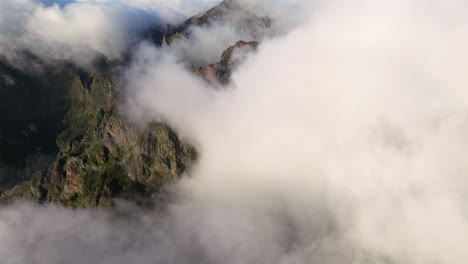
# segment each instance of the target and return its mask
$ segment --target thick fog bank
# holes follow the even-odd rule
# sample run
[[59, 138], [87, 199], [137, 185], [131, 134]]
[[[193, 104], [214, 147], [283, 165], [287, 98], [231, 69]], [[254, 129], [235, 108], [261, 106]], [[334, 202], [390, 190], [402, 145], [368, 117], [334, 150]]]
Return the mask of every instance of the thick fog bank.
[[[292, 6], [306, 17], [287, 34], [264, 39], [260, 47], [233, 73], [231, 85], [224, 88], [214, 88], [188, 71], [176, 46], [159, 48], [147, 43], [141, 45], [125, 74], [127, 96], [126, 115], [138, 121], [163, 120], [173, 127], [181, 137], [193, 143], [200, 152], [199, 163], [172, 190], [179, 198], [161, 211], [141, 211], [130, 205], [123, 205], [121, 214], [92, 210], [73, 211], [50, 205], [41, 206], [19, 203], [0, 209], [0, 255], [6, 263], [320, 263], [328, 264], [373, 263], [449, 264], [465, 262], [468, 258], [465, 241], [468, 236], [467, 182], [468, 162], [468, 74], [468, 19], [465, 15], [468, 7], [463, 1], [355, 1], [274, 1]], [[293, 15], [274, 8], [269, 12], [279, 19]], [[201, 43], [212, 39], [200, 38]]]

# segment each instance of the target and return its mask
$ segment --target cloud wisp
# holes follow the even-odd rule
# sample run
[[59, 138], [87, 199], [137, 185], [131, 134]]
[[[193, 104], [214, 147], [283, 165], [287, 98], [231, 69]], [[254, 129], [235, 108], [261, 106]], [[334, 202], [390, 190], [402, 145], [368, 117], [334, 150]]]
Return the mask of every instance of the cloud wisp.
[[103, 57], [112, 60], [119, 60], [133, 43], [141, 39], [140, 35], [150, 28], [165, 24], [177, 24], [214, 3], [216, 1], [202, 0], [188, 9], [188, 1], [180, 1], [170, 2], [161, 0], [147, 1], [95, 1], [89, 0], [69, 1], [7, 0], [0, 3], [0, 56], [5, 58], [11, 63], [21, 67], [27, 64], [28, 58], [23, 56], [25, 52], [48, 63], [56, 61], [69, 61], [82, 66], [91, 66], [96, 59]]

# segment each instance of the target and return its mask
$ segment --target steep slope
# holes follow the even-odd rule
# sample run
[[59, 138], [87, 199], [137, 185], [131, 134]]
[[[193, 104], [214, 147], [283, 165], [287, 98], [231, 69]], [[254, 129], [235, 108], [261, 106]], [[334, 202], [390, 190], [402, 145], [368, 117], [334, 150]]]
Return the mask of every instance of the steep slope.
[[209, 26], [215, 24], [226, 24], [235, 25], [240, 30], [248, 32], [254, 39], [258, 39], [264, 37], [263, 35], [268, 34], [268, 29], [273, 27], [273, 22], [267, 15], [263, 16], [261, 10], [258, 10], [256, 6], [246, 1], [246, 2], [239, 0], [225, 0], [218, 5], [207, 11], [192, 17], [181, 25], [173, 29], [169, 30], [167, 40], [168, 43], [189, 37], [191, 27], [196, 26]]
[[[28, 78], [20, 74], [14, 78], [19, 82], [1, 88], [2, 94], [1, 105], [6, 106], [10, 102], [16, 102], [18, 119], [10, 113], [5, 113], [0, 122], [12, 119], [9, 123], [20, 122], [16, 125], [2, 126], [2, 161], [5, 165], [1, 177], [20, 184], [8, 191], [2, 193], [1, 200], [7, 202], [18, 197], [23, 197], [41, 201], [57, 201], [71, 207], [110, 206], [110, 198], [117, 197], [133, 199], [142, 198], [158, 190], [162, 185], [177, 178], [196, 157], [196, 153], [193, 148], [182, 143], [170, 128], [162, 124], [153, 124], [145, 128], [138, 128], [125, 121], [118, 113], [116, 108], [119, 91], [118, 83], [110, 72], [88, 74], [81, 71], [67, 70], [62, 73], [40, 75], [50, 77], [50, 82], [60, 86], [49, 87], [40, 95], [29, 97], [31, 101], [50, 100], [49, 105], [39, 109], [21, 108], [22, 92], [26, 95], [34, 94], [35, 89], [45, 89], [33, 78], [30, 83], [23, 84]], [[35, 161], [43, 156], [41, 166], [28, 165]], [[54, 113], [56, 117], [45, 122], [40, 117], [54, 117]], [[8, 156], [11, 149], [16, 151], [15, 157]], [[32, 116], [26, 115], [27, 110], [33, 112]], [[27, 90], [21, 90], [22, 84]]]
[[[182, 142], [168, 126], [158, 123], [151, 124], [143, 128], [133, 125], [118, 113], [120, 86], [115, 70], [120, 65], [111, 65], [104, 62], [93, 71], [86, 71], [65, 63], [53, 69], [44, 68], [39, 72], [26, 72], [0, 62], [0, 121], [2, 125], [0, 133], [0, 202], [7, 203], [19, 198], [58, 202], [71, 207], [112, 206], [112, 198], [121, 198], [142, 201], [182, 175], [197, 157], [196, 149]], [[167, 36], [160, 34], [154, 40], [157, 45], [182, 37], [189, 37], [189, 27], [224, 21], [245, 27], [254, 20], [268, 28], [268, 20], [251, 14], [241, 14], [243, 9], [237, 1], [226, 0], [216, 7], [190, 19]], [[258, 42], [239, 41], [222, 54], [218, 63], [195, 68], [194, 73], [214, 84], [225, 84], [229, 82], [231, 72], [243, 59], [242, 55], [257, 48]]]
[[14, 184], [26, 179], [35, 171], [41, 171], [47, 168], [53, 156], [58, 150], [55, 140], [62, 129], [62, 121], [69, 107], [66, 91], [71, 84], [69, 74], [65, 72], [60, 73], [49, 70], [38, 73], [21, 71], [0, 61], [0, 177], [0, 192]]
[[221, 56], [219, 62], [199, 67], [195, 72], [197, 75], [201, 76], [210, 82], [216, 84], [218, 83], [224, 85], [229, 83], [232, 72], [245, 58], [248, 53], [256, 51], [260, 42], [254, 41], [249, 42], [243, 41], [238, 41], [236, 44], [231, 46], [224, 51]]

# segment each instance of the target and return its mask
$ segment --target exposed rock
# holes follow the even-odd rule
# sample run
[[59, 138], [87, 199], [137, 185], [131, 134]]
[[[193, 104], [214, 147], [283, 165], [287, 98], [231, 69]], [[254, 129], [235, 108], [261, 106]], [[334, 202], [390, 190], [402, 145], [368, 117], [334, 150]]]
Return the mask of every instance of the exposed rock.
[[85, 168], [82, 159], [75, 157], [70, 157], [67, 161], [65, 168], [65, 173], [66, 177], [65, 181], [64, 188], [61, 199], [68, 200], [73, 196], [77, 194], [83, 194], [83, 188], [81, 180], [81, 176]]
[[238, 41], [236, 44], [230, 47], [223, 52], [220, 58], [220, 61], [215, 64], [212, 64], [200, 67], [194, 72], [203, 77], [212, 83], [226, 84], [229, 82], [232, 72], [245, 58], [249, 53], [257, 50], [259, 43], [256, 41], [247, 42], [243, 41]]
[[[180, 141], [176, 134], [167, 125], [155, 123], [143, 128], [130, 124], [117, 112], [118, 98], [120, 89], [112, 71], [113, 67], [104, 60], [97, 64], [98, 72], [85, 71], [66, 64], [59, 69], [48, 69], [44, 66], [39, 73], [23, 72], [0, 61], [0, 166], [0, 203], [7, 203], [19, 198], [41, 201], [54, 201], [70, 207], [112, 206], [112, 198], [122, 198], [140, 201], [159, 191], [163, 185], [178, 179], [198, 156], [194, 148]], [[176, 29], [156, 29], [150, 36], [159, 45], [168, 46], [172, 41], [190, 37], [190, 26], [201, 26], [222, 21], [233, 23], [250, 31], [254, 37], [259, 24], [264, 28], [271, 27], [271, 21], [246, 10], [236, 0], [226, 0], [216, 7], [191, 19]], [[200, 67], [195, 72], [212, 83], [221, 84], [228, 83], [233, 69], [245, 59], [243, 55], [255, 50], [259, 43], [241, 41], [224, 51], [218, 63]]]
[[224, 24], [228, 23], [237, 27], [237, 28], [249, 33], [254, 39], [259, 39], [270, 33], [270, 30], [273, 26], [273, 22], [269, 17], [260, 15], [262, 12], [255, 9], [255, 5], [251, 3], [247, 7], [247, 3], [237, 0], [224, 0], [223, 2], [209, 10], [200, 14], [194, 16], [190, 18], [181, 25], [173, 29], [168, 29], [168, 35], [172, 36], [168, 40], [169, 44], [177, 40], [183, 40], [190, 37], [190, 29], [194, 26], [209, 26], [217, 23]]
[[38, 200], [40, 200], [42, 195], [41, 190], [30, 181], [26, 181], [22, 183], [15, 186], [11, 189], [2, 193], [0, 196], [0, 204], [6, 204], [12, 202], [17, 199]]
[[[165, 184], [178, 178], [196, 157], [196, 153], [193, 148], [182, 143], [170, 128], [161, 124], [153, 124], [145, 128], [138, 128], [125, 121], [116, 111], [119, 87], [111, 72], [84, 74], [69, 68], [64, 75], [63, 96], [49, 99], [51, 108], [63, 105], [62, 120], [53, 137], [34, 141], [35, 148], [28, 149], [15, 159], [36, 160], [39, 164], [36, 147], [42, 149], [40, 155], [48, 155], [49, 159], [43, 159], [40, 166], [24, 161], [11, 170], [10, 177], [21, 183], [9, 190], [1, 193], [0, 202], [7, 202], [17, 198], [31, 199], [42, 201], [55, 201], [71, 207], [110, 206], [112, 198], [119, 197], [137, 200], [148, 196], [157, 191]], [[35, 115], [26, 120], [24, 127], [18, 126], [17, 131], [25, 130], [22, 139], [18, 139], [18, 145], [42, 130], [49, 131]], [[13, 92], [8, 97], [0, 98], [0, 101], [17, 99]], [[36, 115], [47, 114], [47, 109], [37, 109]], [[55, 145], [55, 150], [45, 151], [47, 145]], [[45, 94], [34, 98], [40, 101], [49, 94]], [[10, 149], [0, 146], [0, 154]], [[51, 75], [51, 82], [57, 82], [56, 75]], [[22, 111], [18, 111], [18, 116], [28, 116]], [[11, 137], [4, 141], [10, 144]], [[29, 88], [35, 88], [31, 81]], [[16, 131], [7, 132], [8, 136]]]

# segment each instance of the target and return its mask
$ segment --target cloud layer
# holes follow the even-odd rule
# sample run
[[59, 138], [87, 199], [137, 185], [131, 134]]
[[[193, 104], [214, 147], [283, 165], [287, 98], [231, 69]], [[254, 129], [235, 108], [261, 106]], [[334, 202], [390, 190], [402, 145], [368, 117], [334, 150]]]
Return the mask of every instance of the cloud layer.
[[95, 1], [91, 0], [69, 1], [10, 0], [0, 2], [0, 56], [5, 57], [11, 62], [20, 66], [25, 65], [24, 50], [46, 62], [65, 60], [73, 62], [83, 66], [89, 66], [96, 58], [103, 57], [112, 60], [120, 59], [132, 43], [138, 40], [139, 35], [149, 28], [162, 24], [177, 23], [216, 3], [212, 0], [199, 0], [196, 5], [189, 6], [187, 1], [166, 1], [162, 0], [144, 1]]
[[[333, 0], [310, 3], [296, 1], [295, 7], [310, 16], [288, 34], [265, 39], [258, 52], [251, 56], [233, 73], [231, 85], [223, 89], [214, 89], [185, 69], [178, 47], [158, 49], [148, 44], [141, 44], [125, 76], [128, 95], [127, 114], [134, 120], [165, 120], [184, 138], [194, 143], [201, 153], [199, 163], [172, 191], [180, 197], [161, 211], [144, 212], [125, 205], [117, 214], [99, 211], [71, 211], [49, 205], [41, 206], [17, 204], [0, 210], [0, 256], [9, 263], [288, 263], [322, 263], [327, 264], [362, 263], [441, 263], [463, 263], [468, 257], [465, 247], [468, 228], [466, 161], [468, 145], [467, 35], [466, 4], [462, 1], [450, 0], [441, 4], [437, 1], [347, 1]], [[292, 15], [271, 5], [271, 11], [279, 18]], [[198, 48], [212, 38], [200, 38]]]
[[[289, 210], [278, 214], [292, 219], [294, 232], [301, 234], [294, 238], [295, 253], [282, 255], [287, 263], [307, 263], [319, 255], [329, 253], [333, 256], [347, 256], [338, 260], [328, 256], [322, 263], [351, 263], [350, 258], [365, 264], [365, 258], [381, 257], [381, 264], [390, 259], [399, 263], [459, 263], [468, 258], [463, 246], [468, 230], [466, 204], [467, 182], [464, 176], [467, 170], [466, 161], [467, 96], [466, 61], [467, 21], [463, 14], [467, 7], [461, 1], [451, 1], [440, 7], [436, 2], [372, 1], [329, 1], [317, 4], [309, 21], [286, 36], [264, 42], [258, 54], [248, 60], [233, 76], [233, 85], [225, 90], [216, 92], [199, 82], [176, 63], [156, 50], [142, 49], [141, 58], [157, 58], [143, 64], [137, 62], [129, 77], [139, 106], [150, 108], [186, 136], [197, 142], [202, 153], [200, 163], [193, 173], [194, 177], [182, 184], [200, 199], [206, 199], [208, 203], [242, 204], [249, 213], [265, 216], [253, 205], [258, 202], [275, 212], [279, 210], [275, 205], [283, 204]], [[336, 237], [348, 247], [315, 250], [315, 245]], [[223, 230], [227, 237], [239, 233]], [[333, 223], [331, 229], [326, 229], [324, 223]], [[325, 235], [313, 231], [318, 227]], [[352, 258], [345, 253], [352, 250]], [[249, 225], [258, 227], [253, 220]]]

